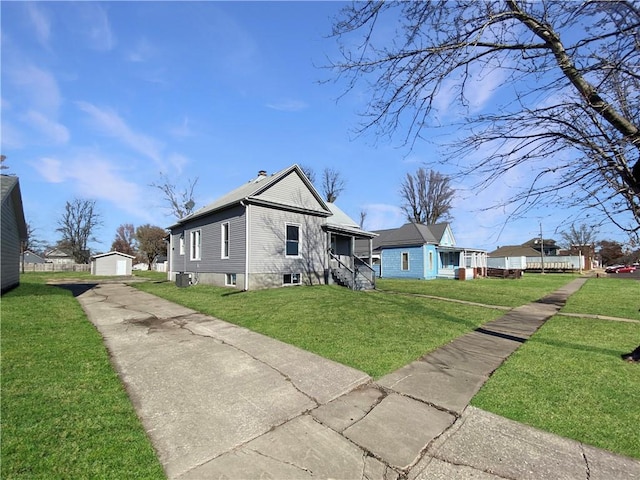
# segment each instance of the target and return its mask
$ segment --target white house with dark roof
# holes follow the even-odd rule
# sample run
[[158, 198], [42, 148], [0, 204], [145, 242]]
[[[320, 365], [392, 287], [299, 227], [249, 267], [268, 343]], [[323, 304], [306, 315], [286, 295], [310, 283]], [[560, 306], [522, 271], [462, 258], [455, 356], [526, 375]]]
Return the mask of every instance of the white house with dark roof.
[[374, 278], [371, 266], [355, 257], [355, 240], [365, 240], [371, 251], [375, 233], [365, 231], [336, 206], [324, 201], [298, 165], [294, 165], [271, 175], [261, 170], [257, 177], [191, 214], [169, 227], [168, 278], [183, 283], [186, 274], [191, 281], [248, 290], [304, 284], [340, 283], [352, 289], [373, 287]]

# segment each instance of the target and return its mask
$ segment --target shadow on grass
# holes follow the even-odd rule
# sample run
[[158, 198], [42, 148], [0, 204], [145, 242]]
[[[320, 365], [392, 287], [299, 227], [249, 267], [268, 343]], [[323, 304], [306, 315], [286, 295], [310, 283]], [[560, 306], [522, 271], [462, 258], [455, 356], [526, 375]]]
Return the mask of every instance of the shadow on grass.
[[99, 284], [95, 282], [89, 283], [79, 283], [59, 284], [51, 285], [71, 292], [75, 298], [90, 290]]

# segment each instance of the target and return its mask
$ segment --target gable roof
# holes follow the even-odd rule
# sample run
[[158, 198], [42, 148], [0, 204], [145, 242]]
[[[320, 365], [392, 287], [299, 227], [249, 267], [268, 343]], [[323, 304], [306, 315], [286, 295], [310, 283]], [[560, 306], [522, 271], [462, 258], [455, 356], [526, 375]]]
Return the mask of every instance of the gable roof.
[[0, 193], [2, 209], [8, 208], [7, 200], [11, 198], [13, 204], [13, 208], [18, 230], [19, 237], [21, 240], [25, 240], [28, 234], [24, 212], [18, 177], [2, 174], [0, 177]]
[[122, 256], [128, 258], [134, 259], [136, 257], [131, 255], [116, 251], [111, 251], [106, 253], [94, 255], [91, 257], [94, 259], [115, 255]]
[[296, 164], [269, 176], [262, 172], [256, 178], [233, 190], [206, 206], [179, 220], [173, 227], [180, 225], [192, 220], [241, 203], [242, 202], [255, 203], [292, 208], [293, 207], [276, 201], [256, 198], [261, 194], [291, 174], [297, 174], [313, 196], [318, 202], [320, 209], [308, 209], [303, 206], [299, 206], [298, 210], [312, 212], [318, 215], [329, 217], [332, 213], [328, 206], [306, 176], [298, 165]]
[[373, 241], [374, 250], [385, 247], [390, 247], [413, 246], [429, 244], [438, 244], [448, 227], [448, 223], [426, 225], [412, 222], [395, 229], [375, 231], [380, 236]]

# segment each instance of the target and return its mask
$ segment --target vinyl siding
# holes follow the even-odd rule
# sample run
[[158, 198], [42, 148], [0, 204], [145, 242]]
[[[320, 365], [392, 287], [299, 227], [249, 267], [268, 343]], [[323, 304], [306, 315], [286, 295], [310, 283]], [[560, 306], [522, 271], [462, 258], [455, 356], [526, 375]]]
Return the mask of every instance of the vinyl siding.
[[[423, 247], [384, 248], [381, 253], [382, 276], [386, 278], [413, 278], [420, 279], [425, 278], [425, 263], [427, 259], [425, 256], [425, 251]], [[402, 253], [409, 253], [409, 270], [402, 270]], [[434, 256], [434, 263], [436, 262]]]
[[132, 259], [121, 255], [112, 254], [107, 256], [96, 258], [92, 260], [91, 271], [93, 275], [117, 275], [118, 261], [126, 261], [126, 275], [131, 275], [132, 265]]
[[256, 198], [286, 205], [298, 206], [317, 211], [325, 211], [316, 198], [296, 172], [294, 170], [266, 190], [266, 191], [256, 196]]
[[[302, 283], [321, 283], [324, 277], [326, 244], [326, 235], [321, 228], [324, 222], [324, 218], [311, 216], [253, 205], [250, 209], [250, 249], [249, 266], [250, 278], [255, 275], [260, 275], [271, 278], [267, 283], [272, 284], [282, 283], [282, 276], [286, 273], [302, 273]], [[299, 225], [299, 255], [295, 257], [285, 256], [286, 224]]]
[[19, 284], [20, 270], [20, 241], [14, 203], [10, 194], [4, 200], [2, 204], [1, 215], [1, 256], [0, 260], [1, 266], [1, 286], [2, 292]]
[[[230, 273], [240, 274], [244, 272], [245, 260], [245, 210], [243, 206], [239, 205], [195, 220], [183, 226], [173, 229], [171, 236], [171, 272], [182, 272], [217, 273], [221, 274]], [[195, 230], [201, 230], [201, 259], [190, 261], [190, 233]], [[223, 223], [229, 223], [229, 258], [221, 258], [222, 248], [222, 227]], [[179, 243], [180, 237], [184, 232], [185, 250], [184, 255], [180, 255]]]

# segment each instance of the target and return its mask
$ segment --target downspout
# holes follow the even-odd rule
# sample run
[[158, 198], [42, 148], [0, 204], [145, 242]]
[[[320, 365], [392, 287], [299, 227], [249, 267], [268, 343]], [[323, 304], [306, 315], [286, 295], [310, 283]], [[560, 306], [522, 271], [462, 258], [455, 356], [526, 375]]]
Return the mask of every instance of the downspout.
[[244, 284], [244, 290], [247, 291], [249, 290], [249, 261], [250, 257], [249, 253], [250, 247], [250, 205], [245, 203], [246, 198], [239, 203], [245, 208], [245, 261]]
[[171, 274], [173, 267], [173, 232], [171, 232], [169, 236], [169, 249], [167, 257], [169, 261], [169, 263], [167, 271], [167, 280], [171, 281]]

